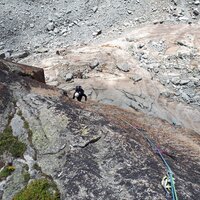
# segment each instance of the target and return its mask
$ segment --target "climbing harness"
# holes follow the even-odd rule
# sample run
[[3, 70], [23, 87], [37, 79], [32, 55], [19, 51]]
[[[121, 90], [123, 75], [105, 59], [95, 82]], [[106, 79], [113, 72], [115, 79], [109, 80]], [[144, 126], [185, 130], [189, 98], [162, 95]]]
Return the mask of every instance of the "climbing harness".
[[[135, 127], [130, 123], [120, 118], [121, 120], [122, 121], [130, 126], [134, 129], [141, 135], [146, 139], [152, 148], [159, 156], [163, 162], [167, 171], [167, 179], [164, 177], [165, 179], [163, 180], [162, 181], [164, 185], [166, 180], [167, 180], [166, 187], [168, 188], [166, 191], [168, 191], [169, 188], [169, 191], [170, 193], [171, 191], [172, 200], [178, 200], [178, 198], [175, 186], [174, 178], [174, 174], [171, 169], [167, 162], [163, 156], [161, 151], [155, 144], [148, 136], [147, 134], [141, 131], [137, 128]], [[170, 184], [170, 188], [169, 186]]]

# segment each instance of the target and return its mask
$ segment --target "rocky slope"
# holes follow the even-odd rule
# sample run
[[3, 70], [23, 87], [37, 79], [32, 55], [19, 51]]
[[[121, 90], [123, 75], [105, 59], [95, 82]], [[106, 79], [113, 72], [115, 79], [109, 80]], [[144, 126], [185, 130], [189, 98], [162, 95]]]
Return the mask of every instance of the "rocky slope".
[[[13, 135], [26, 145], [26, 150], [21, 158], [13, 158], [9, 153], [1, 155], [1, 162], [6, 163], [11, 159], [16, 170], [1, 183], [2, 200], [9, 200], [26, 185], [28, 180], [25, 176], [28, 172], [30, 180], [46, 177], [56, 183], [58, 189], [62, 200], [69, 199], [165, 199], [165, 193], [161, 187], [160, 182], [166, 171], [160, 159], [152, 150], [149, 144], [143, 137], [141, 133], [145, 133], [163, 149], [175, 154], [176, 160], [166, 157], [172, 168], [175, 174], [177, 190], [180, 199], [195, 199], [199, 194], [199, 135], [192, 131], [172, 126], [165, 122], [158, 119], [146, 116], [138, 112], [129, 112], [116, 107], [103, 105], [90, 101], [87, 103], [79, 103], [72, 100], [63, 94], [63, 90], [59, 90], [33, 79], [35, 77], [25, 76], [12, 68], [16, 68], [16, 64], [1, 61], [0, 76], [1, 108], [0, 112], [1, 116], [1, 133], [6, 127], [11, 126]], [[131, 123], [135, 127], [143, 127], [139, 133], [124, 121]]]
[[155, 23], [191, 23], [199, 21], [199, 10], [200, 2], [197, 0], [193, 0], [189, 1], [185, 0], [139, 0], [135, 1], [127, 0], [80, 0], [76, 1], [66, 0], [36, 0], [24, 0], [17, 2], [14, 0], [1, 0], [0, 5], [0, 48], [9, 57], [12, 53], [14, 57], [23, 55], [27, 55], [27, 51], [30, 53], [34, 51], [41, 51], [41, 48], [45, 47], [49, 48], [56, 47], [65, 47], [69, 45], [78, 45], [81, 43], [92, 43], [105, 40], [114, 36], [119, 36], [125, 29], [134, 27], [140, 25]]

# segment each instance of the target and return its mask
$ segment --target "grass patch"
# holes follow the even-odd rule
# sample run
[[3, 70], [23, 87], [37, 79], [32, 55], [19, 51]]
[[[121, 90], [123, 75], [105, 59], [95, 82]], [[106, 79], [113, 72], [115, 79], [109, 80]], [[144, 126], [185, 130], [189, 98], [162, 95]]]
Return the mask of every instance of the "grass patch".
[[14, 196], [13, 200], [60, 200], [60, 196], [58, 191], [55, 185], [46, 179], [39, 179], [33, 181], [21, 191]]
[[31, 129], [30, 128], [29, 124], [25, 119], [23, 116], [22, 118], [24, 122], [24, 127], [28, 132], [28, 138], [30, 142], [33, 134]]
[[22, 117], [21, 118], [24, 122], [24, 127], [28, 132], [29, 135], [32, 136], [32, 132], [30, 128], [29, 124], [25, 119], [22, 114], [22, 111], [20, 110], [17, 112], [18, 116]]
[[10, 175], [11, 175], [11, 174], [15, 169], [15, 167], [11, 166], [7, 166], [3, 168], [0, 172], [0, 181], [4, 180], [5, 179]]
[[12, 135], [12, 129], [9, 125], [1, 134], [0, 132], [0, 155], [3, 155], [4, 152], [8, 152], [11, 153], [12, 156], [16, 158], [21, 157], [22, 157], [26, 149], [26, 145], [18, 140], [18, 138]]

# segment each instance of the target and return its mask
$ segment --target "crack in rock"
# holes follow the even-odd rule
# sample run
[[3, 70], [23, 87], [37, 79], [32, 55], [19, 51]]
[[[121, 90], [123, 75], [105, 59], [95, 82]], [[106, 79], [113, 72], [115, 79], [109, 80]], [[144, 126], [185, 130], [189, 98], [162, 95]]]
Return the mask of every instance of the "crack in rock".
[[94, 138], [92, 139], [87, 142], [83, 145], [73, 145], [73, 147], [85, 148], [86, 147], [91, 144], [95, 143], [101, 139], [101, 136], [100, 136], [96, 138]]
[[63, 150], [65, 149], [66, 145], [65, 143], [60, 149], [54, 152], [47, 152], [39, 155], [54, 155], [59, 153]]

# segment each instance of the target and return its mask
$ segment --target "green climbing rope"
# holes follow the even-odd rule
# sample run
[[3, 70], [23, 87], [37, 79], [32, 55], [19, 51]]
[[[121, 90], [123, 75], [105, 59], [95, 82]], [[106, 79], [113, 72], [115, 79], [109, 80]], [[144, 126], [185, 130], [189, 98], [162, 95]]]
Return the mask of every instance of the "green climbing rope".
[[151, 146], [153, 150], [156, 150], [159, 156], [162, 160], [166, 168], [168, 175], [170, 179], [171, 187], [172, 200], [178, 200], [177, 192], [176, 191], [175, 184], [174, 180], [173, 175], [174, 174], [171, 169], [167, 162], [163, 156], [160, 150], [159, 149], [151, 139], [143, 132], [142, 132], [135, 127], [130, 123], [120, 118], [123, 122], [127, 124], [133, 128], [146, 139]]

